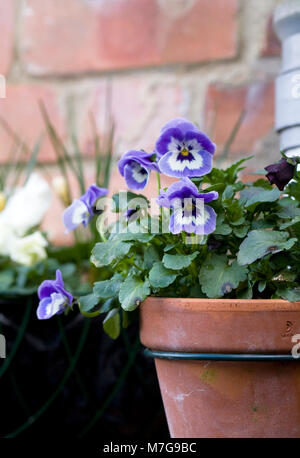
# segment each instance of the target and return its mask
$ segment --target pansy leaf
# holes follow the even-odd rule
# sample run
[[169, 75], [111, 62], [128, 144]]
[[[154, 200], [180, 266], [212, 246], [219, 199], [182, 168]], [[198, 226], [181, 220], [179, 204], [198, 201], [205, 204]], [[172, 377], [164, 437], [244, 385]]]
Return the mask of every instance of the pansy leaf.
[[226, 171], [228, 179], [229, 182], [234, 183], [236, 180], [239, 172], [245, 169], [245, 167], [241, 167], [243, 164], [253, 158], [255, 156], [251, 156], [247, 157], [238, 161], [229, 167]]
[[119, 233], [115, 235], [111, 236], [109, 240], [117, 240], [121, 242], [137, 242], [146, 243], [152, 240], [155, 236], [155, 234], [151, 234], [144, 232], [128, 232], [124, 233]]
[[164, 265], [167, 269], [176, 270], [180, 270], [189, 267], [192, 262], [197, 256], [200, 252], [196, 251], [195, 252], [189, 255], [177, 254], [173, 255], [169, 254], [165, 254], [162, 261]]
[[204, 293], [210, 298], [217, 298], [221, 297], [235, 289], [239, 286], [240, 282], [245, 281], [247, 277], [247, 267], [240, 267], [235, 260], [231, 265], [228, 265], [227, 258], [225, 255], [219, 255], [213, 254], [208, 257], [201, 267], [199, 275], [199, 282]]
[[107, 335], [108, 334], [112, 339], [116, 339], [119, 337], [121, 328], [120, 323], [120, 318], [119, 309], [115, 308], [108, 313], [103, 322], [103, 328]]
[[118, 295], [120, 288], [124, 280], [122, 276], [119, 274], [115, 274], [111, 279], [103, 281], [96, 282], [94, 285], [94, 289], [93, 290], [95, 295], [103, 299], [107, 299]]
[[235, 236], [239, 238], [245, 238], [249, 230], [249, 225], [247, 224], [242, 225], [244, 226], [234, 228], [233, 231]]
[[242, 266], [249, 264], [251, 264], [257, 260], [265, 256], [265, 255], [277, 253], [281, 251], [290, 249], [295, 243], [298, 240], [294, 238], [288, 240], [289, 236], [288, 232], [284, 232], [265, 230], [254, 230], [249, 232], [246, 239], [241, 244], [237, 259], [238, 259], [238, 263]]
[[121, 259], [128, 254], [132, 246], [132, 243], [124, 242], [117, 239], [113, 239], [115, 240], [110, 240], [106, 242], [100, 242], [96, 244], [92, 251], [91, 261], [96, 267], [100, 267], [107, 266]]
[[280, 229], [283, 230], [285, 229], [293, 226], [300, 223], [300, 216], [296, 216], [296, 217], [292, 219], [292, 220], [285, 223], [280, 226]]
[[160, 256], [158, 252], [156, 247], [152, 245], [150, 245], [146, 247], [144, 251], [144, 269], [151, 269], [154, 263], [160, 260]]
[[153, 266], [151, 270], [150, 269], [149, 278], [150, 284], [155, 288], [165, 288], [167, 287], [174, 282], [178, 274], [171, 270], [164, 267], [163, 263], [161, 262], [156, 262]]
[[99, 312], [93, 312], [93, 311], [100, 301], [98, 297], [94, 294], [92, 293], [87, 295], [79, 297], [78, 299], [78, 303], [79, 309], [82, 314], [86, 316], [90, 316], [95, 314], [93, 313], [99, 314]]
[[297, 288], [289, 289], [282, 289], [277, 291], [277, 293], [281, 298], [289, 301], [290, 302], [295, 302], [300, 301], [300, 287], [295, 287]]
[[299, 217], [300, 215], [300, 209], [298, 206], [298, 202], [288, 197], [286, 197], [279, 200], [278, 204], [280, 208], [280, 210], [275, 214], [280, 218], [292, 218]]
[[148, 279], [142, 280], [136, 276], [131, 277], [127, 277], [120, 289], [119, 295], [119, 299], [122, 308], [126, 311], [131, 311], [137, 308], [146, 298], [146, 297], [150, 295], [150, 287]]
[[281, 194], [277, 188], [270, 189], [265, 189], [261, 187], [252, 186], [245, 189], [240, 193], [240, 205], [250, 210], [254, 210], [257, 205], [261, 203], [268, 202], [274, 202], [278, 200]]

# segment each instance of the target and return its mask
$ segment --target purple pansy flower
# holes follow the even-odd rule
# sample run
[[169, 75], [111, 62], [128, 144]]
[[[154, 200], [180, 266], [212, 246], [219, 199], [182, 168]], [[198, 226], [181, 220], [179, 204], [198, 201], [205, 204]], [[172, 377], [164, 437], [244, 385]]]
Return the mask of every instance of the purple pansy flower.
[[173, 210], [170, 220], [170, 230], [173, 234], [177, 234], [183, 231], [200, 235], [213, 233], [216, 227], [216, 213], [211, 207], [204, 204], [218, 199], [218, 193], [216, 192], [199, 193], [199, 192], [195, 184], [188, 178], [184, 178], [178, 182], [174, 183], [165, 191], [161, 191], [160, 195], [157, 199], [158, 204], [163, 207], [169, 208]]
[[281, 192], [287, 184], [293, 179], [296, 167], [296, 164], [292, 164], [288, 162], [284, 157], [278, 163], [272, 164], [264, 168], [268, 173], [265, 175], [271, 184], [275, 184]]
[[39, 305], [37, 311], [37, 317], [41, 320], [48, 319], [57, 314], [63, 313], [65, 308], [72, 305], [73, 297], [65, 288], [61, 272], [60, 270], [56, 270], [56, 280], [45, 280], [40, 286], [38, 290], [38, 296], [40, 300]]
[[152, 161], [153, 153], [147, 153], [143, 151], [131, 150], [123, 154], [118, 164], [119, 169], [120, 173], [125, 179], [128, 187], [134, 190], [139, 190], [144, 189], [148, 182], [151, 170], [159, 171], [158, 167], [156, 163]]
[[212, 157], [215, 151], [215, 145], [205, 134], [198, 130], [194, 124], [182, 118], [177, 118], [167, 123], [162, 129], [160, 136], [156, 143], [155, 151], [159, 160], [158, 165], [161, 172], [169, 176], [181, 178], [184, 177], [193, 177], [205, 175], [211, 171], [212, 167]]
[[70, 206], [66, 208], [63, 214], [63, 222], [68, 232], [73, 230], [82, 223], [86, 227], [89, 222], [95, 213], [95, 205], [98, 199], [103, 196], [107, 195], [108, 191], [106, 188], [100, 188], [95, 185], [91, 185], [87, 190], [85, 194], [80, 197], [79, 199], [75, 199]]

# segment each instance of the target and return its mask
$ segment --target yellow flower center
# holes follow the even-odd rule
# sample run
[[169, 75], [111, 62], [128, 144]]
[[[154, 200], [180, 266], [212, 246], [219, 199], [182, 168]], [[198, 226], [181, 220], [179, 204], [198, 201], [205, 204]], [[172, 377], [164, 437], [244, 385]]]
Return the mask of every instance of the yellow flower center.
[[6, 197], [4, 193], [2, 192], [0, 192], [0, 211], [1, 211], [5, 208], [6, 202]]
[[188, 156], [189, 154], [189, 149], [188, 151], [185, 147], [181, 152], [182, 155], [184, 156]]

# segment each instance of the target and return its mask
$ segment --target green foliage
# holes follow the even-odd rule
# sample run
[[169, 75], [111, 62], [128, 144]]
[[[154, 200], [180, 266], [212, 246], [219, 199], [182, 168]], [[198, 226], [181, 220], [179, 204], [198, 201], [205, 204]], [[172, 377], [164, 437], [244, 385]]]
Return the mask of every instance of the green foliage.
[[201, 268], [199, 275], [199, 282], [202, 288], [202, 291], [210, 298], [217, 298], [222, 297], [227, 294], [238, 288], [240, 283], [246, 280], [248, 271], [247, 267], [240, 267], [236, 261], [229, 265], [226, 255], [218, 255], [214, 254], [208, 256]]
[[129, 253], [133, 243], [124, 242], [117, 239], [106, 242], [100, 242], [96, 244], [92, 251], [91, 260], [96, 267], [100, 267], [107, 266], [116, 262]]
[[195, 252], [189, 255], [176, 254], [174, 255], [169, 254], [165, 254], [163, 258], [163, 262], [164, 266], [168, 269], [175, 270], [180, 270], [189, 267], [194, 259], [196, 258], [199, 253], [198, 251]]
[[[121, 222], [115, 226], [118, 230], [108, 236], [108, 240], [96, 244], [93, 250], [91, 260], [97, 269], [109, 268], [110, 272], [101, 280], [94, 283], [93, 293], [79, 300], [81, 311], [88, 316], [95, 316], [101, 313], [109, 313], [104, 321], [104, 329], [114, 338], [119, 334], [120, 328], [128, 325], [129, 312], [135, 310], [149, 295], [165, 297], [226, 298], [258, 299], [263, 298], [282, 298], [292, 301], [300, 300], [300, 182], [298, 178], [281, 192], [264, 179], [260, 179], [253, 183], [242, 183], [238, 176], [248, 158], [236, 163], [224, 170], [215, 168], [207, 176], [192, 179], [201, 192], [217, 191], [220, 197], [209, 204], [217, 214], [216, 230], [208, 236], [201, 237], [183, 233], [177, 235], [162, 232], [150, 233], [147, 229], [148, 218], [146, 214], [137, 223], [129, 224], [125, 233]], [[128, 207], [128, 202], [141, 196], [129, 192], [125, 199], [115, 196], [116, 209], [123, 215]], [[149, 205], [147, 200], [144, 209]]]
[[254, 230], [249, 233], [246, 238], [241, 245], [237, 258], [238, 262], [241, 266], [251, 264], [258, 259], [270, 254], [274, 254], [284, 250], [290, 249], [295, 243], [298, 240], [294, 238], [289, 239], [289, 233], [285, 232], [274, 231], [264, 230]]
[[155, 263], [149, 273], [149, 280], [151, 285], [155, 288], [165, 288], [169, 286], [169, 285], [173, 283], [177, 276], [177, 273], [174, 273], [174, 271], [166, 268], [163, 263], [159, 261]]
[[132, 277], [127, 277], [120, 289], [119, 294], [119, 298], [121, 306], [125, 311], [131, 311], [138, 307], [143, 301], [150, 293], [150, 287], [148, 279], [142, 280], [136, 276]]

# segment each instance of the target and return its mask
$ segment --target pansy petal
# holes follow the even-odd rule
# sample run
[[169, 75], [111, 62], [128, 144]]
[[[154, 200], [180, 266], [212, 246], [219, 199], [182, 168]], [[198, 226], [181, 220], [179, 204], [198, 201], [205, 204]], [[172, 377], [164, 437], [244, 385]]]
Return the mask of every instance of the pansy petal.
[[79, 200], [83, 202], [87, 207], [90, 215], [94, 214], [93, 213], [93, 207], [95, 207], [97, 200], [102, 197], [108, 194], [108, 189], [99, 187], [94, 184], [94, 185], [89, 186], [85, 194], [81, 196]]
[[159, 157], [169, 152], [172, 147], [176, 149], [177, 144], [180, 145], [183, 140], [184, 136], [178, 128], [170, 128], [165, 131], [162, 134], [158, 139], [156, 143], [155, 150], [157, 153]]
[[154, 153], [147, 153], [144, 151], [134, 150], [130, 150], [123, 154], [121, 158], [118, 163], [119, 172], [123, 177], [125, 174], [125, 167], [132, 162], [136, 162], [150, 170], [159, 171], [157, 164], [154, 160], [153, 162], [153, 157]]
[[54, 315], [51, 315], [51, 301], [52, 303], [51, 297], [47, 297], [41, 300], [37, 309], [37, 316], [39, 320], [42, 320], [51, 318]]
[[124, 176], [128, 187], [134, 190], [139, 190], [144, 189], [148, 182], [149, 176], [149, 172], [146, 168], [141, 166], [139, 163], [135, 162], [131, 162], [125, 166], [124, 172]]
[[71, 205], [64, 210], [63, 215], [63, 222], [67, 232], [71, 231], [77, 228], [81, 224], [86, 226], [91, 216], [88, 209], [87, 205], [83, 201], [79, 199], [75, 199]]
[[162, 133], [171, 128], [178, 128], [184, 136], [186, 132], [191, 131], [198, 131], [197, 127], [191, 122], [183, 118], [176, 118], [174, 119], [173, 119], [168, 122], [162, 127], [161, 132]]
[[207, 136], [203, 133], [199, 131], [198, 132], [190, 131], [185, 134], [185, 140], [187, 141], [192, 140], [196, 140], [200, 146], [200, 150], [203, 150], [208, 152], [213, 155], [214, 154], [216, 149], [216, 145], [210, 140], [208, 136]]
[[50, 296], [52, 293], [57, 291], [55, 284], [55, 281], [51, 280], [46, 280], [42, 282], [38, 289], [38, 296], [40, 300]]
[[209, 234], [215, 231], [216, 227], [216, 222], [217, 216], [214, 210], [214, 209], [209, 206], [205, 206], [205, 210], [209, 215], [209, 216], [206, 220], [204, 226], [204, 234], [208, 235]]
[[41, 300], [38, 307], [37, 311], [37, 315], [38, 319], [43, 320], [48, 319], [59, 313], [62, 313], [63, 310], [66, 302], [64, 297], [62, 294], [58, 293], [52, 293], [50, 297]]
[[167, 153], [160, 159], [158, 164], [161, 172], [168, 176], [181, 178], [184, 177], [197, 177], [202, 176], [208, 173], [212, 170], [212, 158], [211, 154], [205, 151], [201, 151], [203, 152], [197, 154], [193, 153], [193, 158], [184, 159], [180, 158], [178, 161], [178, 155], [175, 153]]

